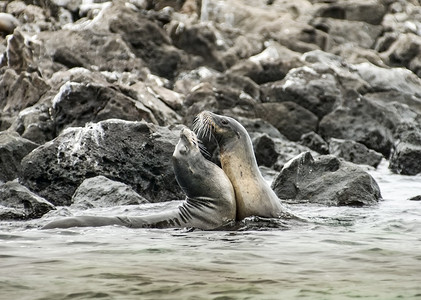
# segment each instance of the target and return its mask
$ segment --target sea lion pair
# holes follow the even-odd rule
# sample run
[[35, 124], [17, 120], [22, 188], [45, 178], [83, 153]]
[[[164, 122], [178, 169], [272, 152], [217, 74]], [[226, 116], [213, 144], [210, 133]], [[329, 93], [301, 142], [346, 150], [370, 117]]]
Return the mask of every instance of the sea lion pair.
[[250, 137], [244, 127], [233, 118], [218, 115], [205, 110], [197, 116], [193, 126], [200, 137], [214, 136], [220, 148], [220, 157], [222, 169], [204, 158], [201, 154], [196, 134], [187, 128], [181, 130], [180, 139], [173, 154], [173, 163], [175, 175], [178, 183], [186, 195], [186, 199], [178, 209], [142, 217], [104, 217], [84, 216], [68, 218], [47, 224], [43, 229], [85, 226], [121, 225], [135, 228], [148, 227], [160, 228], [179, 227], [192, 227], [206, 230], [217, 229], [234, 220], [241, 220], [249, 216], [272, 217], [290, 216], [287, 210], [281, 205], [280, 201], [261, 174], [256, 161]]

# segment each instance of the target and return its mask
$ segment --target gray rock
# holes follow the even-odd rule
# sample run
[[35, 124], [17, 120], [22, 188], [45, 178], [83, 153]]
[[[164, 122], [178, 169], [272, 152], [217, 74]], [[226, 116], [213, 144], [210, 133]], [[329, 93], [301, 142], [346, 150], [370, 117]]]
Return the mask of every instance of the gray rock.
[[329, 152], [329, 146], [327, 142], [320, 136], [316, 133], [312, 131], [302, 135], [299, 142], [300, 144], [309, 148], [314, 151], [315, 151], [321, 154], [328, 154]]
[[321, 156], [315, 159], [312, 156], [308, 151], [299, 155], [287, 163], [273, 182], [272, 187], [280, 199], [289, 199], [296, 203], [299, 202], [307, 202], [333, 206], [358, 206], [373, 205], [377, 203], [381, 197], [380, 189], [374, 179], [366, 172], [361, 168], [349, 162], [341, 161], [337, 158], [331, 155]]
[[350, 20], [351, 21], [360, 21], [375, 25], [380, 25], [386, 12], [386, 7], [379, 1], [354, 1], [350, 2], [344, 1], [333, 1], [333, 3], [325, 4], [321, 4], [317, 9], [314, 16], [329, 18]]
[[185, 198], [176, 182], [172, 167], [171, 157], [178, 139], [178, 131], [144, 122], [131, 122], [114, 119], [93, 124], [89, 124], [82, 128], [70, 128], [61, 133], [56, 139], [41, 146], [26, 156], [22, 162], [22, 171], [21, 182], [27, 187], [56, 205], [70, 205], [72, 196], [79, 185], [87, 178], [103, 175], [110, 179], [130, 185], [136, 192], [153, 202], [165, 201]]
[[311, 131], [316, 131], [318, 122], [318, 117], [308, 110], [293, 102], [287, 101], [288, 102], [274, 103], [262, 103], [257, 106], [257, 116], [270, 123], [289, 139], [293, 141], [299, 141], [302, 135]]
[[369, 149], [364, 145], [360, 143], [354, 141], [331, 138], [329, 142], [329, 153], [336, 156], [344, 159], [347, 161], [357, 164], [363, 164], [372, 166], [375, 168], [379, 165], [383, 157], [381, 154]]
[[116, 118], [133, 121], [143, 119], [149, 122], [157, 122], [151, 111], [142, 104], [131, 97], [127, 96], [110, 86], [93, 83], [86, 83], [66, 82], [60, 89], [53, 100], [52, 107], [52, 114], [56, 127], [56, 131], [59, 132], [68, 127], [74, 127], [83, 126], [88, 122], [96, 122], [111, 118]]
[[395, 134], [397, 138], [393, 148], [392, 154], [390, 158], [389, 168], [394, 172], [399, 174], [408, 175], [415, 175], [421, 173], [421, 129], [420, 125], [415, 123], [416, 124], [403, 124], [398, 127]]
[[392, 119], [388, 116], [389, 112], [387, 107], [375, 102], [369, 101], [363, 97], [355, 93], [348, 93], [345, 104], [337, 108], [332, 112], [324, 117], [319, 124], [319, 133], [326, 141], [330, 138], [336, 138], [356, 141], [363, 144], [369, 148], [381, 153], [388, 158], [393, 142], [393, 131], [394, 123]]
[[72, 206], [87, 208], [110, 207], [120, 205], [135, 205], [143, 203], [148, 203], [148, 201], [133, 190], [132, 187], [123, 183], [111, 180], [103, 176], [95, 176], [97, 177], [88, 178], [83, 181], [76, 190], [72, 197]]
[[13, 181], [10, 181], [0, 186], [0, 220], [19, 219], [28, 219], [39, 218], [51, 210], [56, 209], [52, 204], [32, 192], [25, 187], [18, 183]]
[[2, 114], [8, 114], [15, 116], [22, 110], [28, 107], [34, 106], [51, 87], [35, 72], [31, 73], [24, 72], [18, 73], [11, 69], [7, 68], [0, 70], [0, 100], [1, 98], [0, 107]]
[[339, 82], [337, 80], [333, 71], [328, 69], [320, 73], [313, 69], [306, 66], [297, 68], [291, 70], [282, 81], [279, 81], [262, 85], [262, 100], [265, 102], [284, 102], [289, 101], [294, 102], [310, 111], [320, 118], [332, 111], [335, 104], [341, 101], [342, 95]]
[[289, 141], [289, 140], [282, 136], [278, 137], [269, 136], [267, 133], [261, 134], [256, 133], [252, 135], [252, 141], [254, 149], [257, 162], [259, 166], [269, 167], [273, 169], [278, 171], [282, 169], [285, 164], [291, 159], [303, 152], [310, 152], [314, 155], [318, 154], [314, 152], [308, 148], [297, 143]]
[[34, 149], [38, 147], [39, 145], [31, 141], [21, 137], [15, 132], [9, 132], [5, 131], [0, 133], [0, 181], [9, 181], [14, 179], [18, 177], [21, 171], [21, 160], [29, 153]]
[[324, 50], [327, 51], [332, 51], [340, 45], [351, 43], [362, 48], [372, 48], [375, 44], [376, 41], [382, 32], [382, 26], [369, 24], [364, 22], [327, 18], [316, 18], [310, 22], [314, 27], [327, 33], [327, 39]]

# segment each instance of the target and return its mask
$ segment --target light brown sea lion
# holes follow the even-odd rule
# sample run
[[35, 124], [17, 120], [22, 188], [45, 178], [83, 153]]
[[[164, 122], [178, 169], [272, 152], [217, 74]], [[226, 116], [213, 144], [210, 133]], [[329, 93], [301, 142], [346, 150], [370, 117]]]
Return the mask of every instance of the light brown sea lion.
[[207, 230], [211, 230], [222, 227], [230, 222], [235, 220], [236, 206], [234, 190], [230, 181], [221, 168], [207, 160], [201, 154], [196, 134], [187, 128], [183, 128], [180, 133], [180, 139], [173, 154], [173, 164], [176, 180], [186, 195], [186, 200], [176, 209], [150, 215], [135, 217], [110, 217], [84, 216], [67, 218], [49, 223], [42, 229], [77, 227], [119, 225], [135, 228], [180, 228], [189, 227]]
[[219, 115], [205, 110], [196, 117], [193, 126], [194, 131], [198, 134], [199, 138], [213, 136], [215, 137], [220, 149], [220, 160], [222, 168], [229, 178], [234, 187], [237, 205], [237, 220], [241, 220], [249, 216], [270, 217], [290, 217], [292, 216], [286, 208], [281, 204], [280, 200], [263, 177], [258, 167], [250, 137], [245, 128], [237, 121], [233, 118]]

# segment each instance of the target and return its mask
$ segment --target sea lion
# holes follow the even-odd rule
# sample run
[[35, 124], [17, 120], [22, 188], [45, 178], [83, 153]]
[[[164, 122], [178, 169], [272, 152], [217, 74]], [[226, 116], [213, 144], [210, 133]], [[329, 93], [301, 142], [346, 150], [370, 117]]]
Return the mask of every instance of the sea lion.
[[208, 111], [204, 111], [195, 117], [193, 125], [193, 130], [198, 134], [199, 138], [214, 136], [220, 149], [220, 160], [222, 168], [229, 178], [234, 188], [237, 206], [237, 220], [241, 220], [249, 216], [270, 217], [290, 217], [292, 216], [286, 208], [281, 204], [280, 200], [263, 177], [258, 167], [250, 137], [245, 128], [237, 121], [230, 117], [222, 116]]
[[44, 229], [77, 227], [119, 225], [135, 228], [178, 228], [191, 227], [206, 230], [212, 230], [223, 226], [235, 220], [236, 206], [234, 190], [230, 181], [221, 168], [204, 158], [200, 150], [196, 134], [184, 126], [180, 133], [180, 140], [176, 146], [172, 157], [174, 170], [177, 182], [186, 195], [185, 201], [176, 209], [146, 216], [132, 217], [109, 217], [87, 216], [72, 217], [51, 222], [42, 228]]

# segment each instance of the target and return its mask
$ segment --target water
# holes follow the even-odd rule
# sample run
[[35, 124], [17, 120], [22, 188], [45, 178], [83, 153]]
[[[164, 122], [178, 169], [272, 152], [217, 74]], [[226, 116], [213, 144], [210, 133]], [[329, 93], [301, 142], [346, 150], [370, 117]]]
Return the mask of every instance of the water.
[[[290, 224], [290, 229], [263, 228], [248, 226], [248, 230], [206, 232], [202, 231], [132, 229], [117, 227], [88, 228], [42, 231], [35, 227], [46, 220], [31, 222], [4, 222], [0, 224], [0, 299], [227, 299], [421, 299], [421, 202], [405, 200], [421, 193], [421, 176], [409, 177], [390, 174], [384, 162], [379, 169], [370, 171], [379, 183], [385, 200], [373, 208], [330, 208], [306, 205], [291, 206], [294, 211], [314, 221], [302, 224]], [[102, 214], [112, 213], [103, 210]]]

